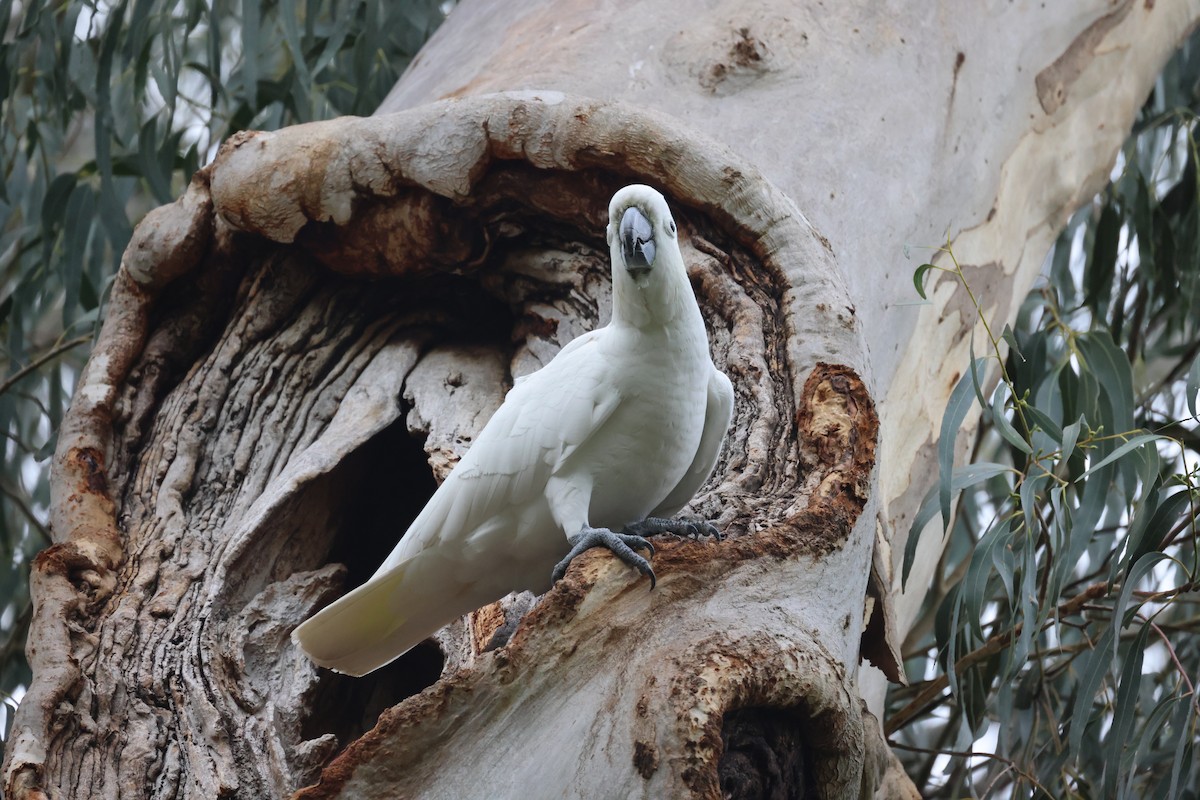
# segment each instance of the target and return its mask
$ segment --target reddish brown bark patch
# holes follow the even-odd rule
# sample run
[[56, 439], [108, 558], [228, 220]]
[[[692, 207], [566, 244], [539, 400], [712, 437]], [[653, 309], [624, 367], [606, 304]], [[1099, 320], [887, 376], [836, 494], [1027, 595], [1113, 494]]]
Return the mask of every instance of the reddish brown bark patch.
[[874, 468], [879, 426], [879, 420], [867, 389], [853, 369], [843, 365], [817, 363], [806, 382], [797, 413], [797, 424], [802, 445], [801, 453], [810, 474], [818, 480], [809, 496], [807, 509], [788, 522], [806, 529], [806, 540], [816, 545], [817, 551], [826, 552], [841, 546], [865, 505], [869, 492], [871, 475]]
[[643, 778], [648, 779], [652, 777], [659, 767], [659, 760], [657, 748], [653, 744], [638, 740], [634, 744], [634, 755], [633, 759], [634, 767]]

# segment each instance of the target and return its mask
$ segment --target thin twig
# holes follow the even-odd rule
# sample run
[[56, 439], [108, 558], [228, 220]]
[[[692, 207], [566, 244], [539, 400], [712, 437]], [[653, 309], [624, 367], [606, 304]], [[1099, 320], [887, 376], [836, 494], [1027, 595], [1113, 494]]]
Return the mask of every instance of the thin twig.
[[[930, 704], [935, 703], [949, 684], [948, 674], [943, 674], [932, 680], [905, 706], [889, 717], [885, 724], [885, 733], [890, 736], [924, 711]], [[1007, 631], [993, 636], [979, 648], [966, 654], [956, 661], [953, 667], [955, 675], [959, 675], [972, 666], [998, 653], [1020, 634], [1024, 625], [1023, 621]], [[1091, 600], [1106, 595], [1109, 588], [1107, 582], [1100, 582], [1090, 586], [1083, 592], [1058, 606], [1057, 617], [1070, 616], [1076, 613]], [[1048, 619], [1044, 625], [1051, 625], [1053, 620]]]
[[888, 739], [887, 744], [892, 747], [910, 751], [936, 755], [946, 755], [964, 759], [973, 758], [984, 758], [999, 761], [1005, 764], [1016, 773], [1049, 796], [1053, 796], [1035, 778], [1024, 771], [1011, 759], [994, 753], [971, 751], [961, 751], [923, 748], [898, 742]]
[[27, 519], [31, 525], [38, 531], [47, 543], [52, 541], [49, 532], [41, 520], [39, 520], [32, 510], [25, 502], [23, 497], [4, 482], [0, 481], [0, 492], [8, 497]]
[[92, 334], [90, 333], [65, 342], [39, 356], [27, 365], [0, 383], [0, 394], [4, 394], [22, 379], [43, 365], [69, 350], [92, 340]]
[[1193, 685], [1185, 669], [1179, 660], [1174, 648], [1165, 632], [1155, 622], [1147, 620], [1152, 629], [1160, 636], [1165, 647], [1176, 667], [1181, 678], [1188, 688], [1189, 694], [1191, 697], [1193, 709], [1200, 715], [1200, 699], [1198, 699]]

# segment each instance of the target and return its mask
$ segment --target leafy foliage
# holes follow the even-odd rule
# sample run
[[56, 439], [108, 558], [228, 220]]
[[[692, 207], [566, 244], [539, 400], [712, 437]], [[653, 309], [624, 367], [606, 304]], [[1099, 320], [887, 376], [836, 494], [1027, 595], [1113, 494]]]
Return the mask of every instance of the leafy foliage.
[[49, 501], [47, 470], [59, 423], [102, 312], [102, 301], [137, 219], [153, 206], [171, 201], [222, 140], [244, 128], [266, 129], [343, 114], [368, 114], [375, 109], [452, 4], [435, 0], [286, 0], [264, 3], [223, 0], [131, 0], [47, 3], [0, 0], [0, 307], [0, 430], [4, 437], [0, 475], [0, 713], [0, 740], [6, 735], [13, 695], [29, 678], [22, 651], [30, 614], [27, 579], [30, 560], [50, 540], [45, 523]]
[[[1200, 39], [1192, 39], [1170, 63], [1121, 154], [1118, 173], [1108, 188], [1072, 220], [1052, 252], [1047, 280], [1024, 301], [1015, 326], [996, 337], [986, 321], [988, 356], [972, 360], [948, 404], [939, 447], [940, 484], [925, 501], [910, 535], [905, 577], [922, 527], [939, 515], [947, 527], [955, 497], [959, 507], [924, 619], [909, 638], [907, 670], [926, 681], [893, 694], [887, 729], [927, 796], [1195, 798], [1200, 781], [1196, 752], [1200, 722], [1197, 518], [1200, 508], [1200, 448], [1196, 412], [1200, 365], [1200, 217], [1196, 111], [1200, 106]], [[974, 464], [953, 468], [955, 434], [971, 404], [983, 410]], [[971, 291], [948, 243], [945, 265], [921, 265], [914, 278], [919, 292], [932, 272], [949, 273]], [[990, 392], [982, 381], [991, 362], [998, 362], [999, 380]]]

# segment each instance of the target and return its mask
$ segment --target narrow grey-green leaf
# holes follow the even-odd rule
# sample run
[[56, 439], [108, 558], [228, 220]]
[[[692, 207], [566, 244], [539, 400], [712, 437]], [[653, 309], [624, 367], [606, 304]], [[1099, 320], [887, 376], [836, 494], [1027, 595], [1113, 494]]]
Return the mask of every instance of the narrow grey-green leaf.
[[963, 588], [959, 595], [966, 607], [967, 623], [978, 638], [983, 639], [982, 620], [984, 607], [990, 599], [990, 594], [987, 590], [987, 585], [992, 572], [993, 554], [997, 548], [1003, 549], [1007, 543], [1009, 526], [1005, 522], [996, 521], [981, 537], [970, 557], [970, 561], [966, 575], [963, 580]]
[[973, 336], [974, 331], [972, 330], [969, 341], [970, 359], [970, 372], [975, 393], [978, 402], [981, 408], [986, 408], [988, 404], [987, 400], [982, 388], [982, 378], [980, 374], [982, 367], [986, 362], [986, 359], [977, 358], [974, 351]]
[[1016, 430], [1008, 419], [1007, 408], [1007, 398], [1009, 394], [1007, 385], [1002, 382], [996, 387], [990, 406], [990, 412], [997, 431], [1009, 444], [1027, 455], [1033, 454], [1031, 446]]
[[[1136, 562], [1126, 578], [1113, 611], [1112, 622], [1119, 630], [1124, 628], [1128, 624], [1124, 618], [1127, 605], [1140, 580], [1146, 576], [1158, 562], [1168, 558], [1164, 553], [1154, 552], [1145, 555]], [[1114, 639], [1112, 654], [1113, 659], [1117, 658], [1119, 639]]]
[[[1179, 784], [1185, 761], [1193, 746], [1194, 740], [1194, 726], [1189, 724], [1192, 720], [1192, 699], [1189, 695], [1180, 698], [1179, 708], [1173, 720], [1173, 727], [1177, 737], [1177, 742], [1172, 763], [1170, 786], [1167, 796], [1171, 798], [1178, 798]], [[1193, 735], [1187, 734], [1190, 728]]]
[[[1036, 514], [1038, 504], [1037, 500], [1041, 485], [1049, 481], [1049, 476], [1044, 474], [1027, 476], [1021, 483], [1020, 492], [1021, 503], [1025, 526], [1030, 542], [1036, 541], [1039, 529], [1039, 524]], [[1026, 545], [1032, 547], [1032, 543]]]
[[938, 444], [939, 482], [939, 500], [944, 530], [948, 527], [951, 517], [951, 485], [954, 466], [954, 454], [957, 435], [971, 403], [971, 379], [969, 369], [967, 374], [963, 374], [952, 392], [942, 419]]
[[[902, 581], [906, 583], [915, 555], [916, 547], [921, 533], [939, 511], [938, 494], [939, 487], [934, 486], [928, 491], [919, 507], [908, 533], [902, 569]], [[953, 473], [951, 483], [952, 491], [960, 491], [964, 488], [987, 480], [1007, 472], [1012, 472], [1012, 468], [1003, 464], [992, 462], [979, 462], [956, 469]]]
[[1132, 405], [1134, 401], [1131, 371], [1126, 353], [1116, 346], [1108, 332], [1101, 330], [1078, 336], [1077, 345], [1087, 362], [1087, 367], [1097, 380], [1102, 391], [1110, 400], [1114, 418], [1114, 428], [1108, 433], [1121, 433], [1133, 429]]
[[1033, 636], [1040, 627], [1042, 620], [1041, 607], [1037, 598], [1037, 579], [1038, 575], [1036, 542], [1031, 535], [1020, 552], [1021, 562], [1021, 590], [1018, 594], [1019, 619], [1023, 623], [1020, 634], [1015, 643], [1013, 657], [1019, 663], [1025, 663], [1032, 648]]
[[1141, 526], [1137, 536], [1130, 535], [1128, 545], [1130, 559], [1135, 561], [1165, 545], [1165, 536], [1190, 508], [1191, 500], [1189, 492], [1185, 490], [1174, 493], [1162, 500], [1154, 510], [1148, 522]]
[[77, 181], [76, 173], [70, 172], [56, 176], [47, 189], [42, 204], [42, 221], [43, 235], [49, 235], [62, 221], [70, 198]]
[[1165, 728], [1168, 716], [1175, 708], [1177, 698], [1168, 694], [1162, 698], [1147, 716], [1144, 724], [1139, 727], [1132, 760], [1129, 766], [1128, 772], [1130, 784], [1125, 788], [1125, 797], [1133, 796], [1130, 786], [1135, 778], [1139, 765], [1144, 762], [1152, 749], [1156, 738], [1162, 734]]
[[1103, 797], [1114, 797], [1116, 793], [1116, 783], [1119, 778], [1125, 750], [1128, 746], [1138, 704], [1138, 691], [1147, 636], [1152, 626], [1144, 623], [1126, 651], [1126, 655], [1115, 697], [1112, 724], [1106, 738], [1106, 763], [1103, 783], [1104, 787]]
[[1186, 398], [1189, 411], [1194, 420], [1198, 420], [1197, 409], [1197, 396], [1200, 391], [1200, 355], [1193, 360], [1189, 370], [1186, 382]]
[[1076, 683], [1074, 704], [1072, 708], [1069, 737], [1069, 751], [1071, 759], [1077, 758], [1085, 730], [1089, 721], [1093, 699], [1111, 662], [1110, 653], [1115, 627], [1107, 625], [1092, 651], [1081, 656], [1080, 677]]
[[1114, 280], [1122, 221], [1112, 200], [1105, 203], [1095, 227], [1095, 235], [1091, 257], [1087, 262], [1085, 269], [1086, 293], [1084, 303], [1093, 309], [1094, 313], [1102, 318], [1106, 314]]
[[246, 104], [252, 109], [258, 108], [259, 54], [263, 51], [260, 26], [260, 0], [242, 0], [242, 78]]
[[64, 293], [63, 314], [64, 326], [69, 326], [76, 318], [80, 310], [80, 300], [84, 258], [94, 221], [95, 197], [91, 187], [81, 183], [72, 193], [66, 212], [64, 245], [63, 276]]
[[1063, 436], [1063, 431], [1055, 421], [1034, 405], [1025, 405], [1024, 412], [1029, 421], [1048, 435], [1056, 444], [1061, 443]]
[[1085, 424], [1085, 417], [1081, 415], [1077, 421], [1066, 426], [1063, 429], [1061, 441], [1061, 454], [1060, 459], [1063, 463], [1069, 460], [1075, 449], [1081, 429]]
[[1164, 440], [1168, 438], [1157, 434], [1144, 433], [1134, 436], [1115, 449], [1104, 458], [1089, 467], [1080, 477], [1081, 479], [1116, 461], [1135, 448], [1139, 447], [1156, 440]]

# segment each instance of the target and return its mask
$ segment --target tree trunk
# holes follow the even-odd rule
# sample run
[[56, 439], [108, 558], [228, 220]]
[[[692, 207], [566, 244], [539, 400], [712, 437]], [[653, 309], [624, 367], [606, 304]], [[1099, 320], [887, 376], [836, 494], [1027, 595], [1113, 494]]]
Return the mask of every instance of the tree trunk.
[[[125, 254], [102, 332], [60, 433], [53, 474], [52, 545], [33, 565], [32, 685], [17, 714], [3, 772], [8, 797], [285, 797], [390, 797], [907, 797], [915, 792], [890, 758], [877, 721], [886, 675], [902, 680], [897, 647], [914, 618], [942, 543], [928, 535], [904, 594], [896, 564], [917, 504], [936, 478], [934, 449], [944, 403], [966, 361], [974, 310], [949, 281], [932, 288], [930, 305], [912, 305], [911, 270], [904, 248], [939, 244], [948, 234], [993, 324], [1010, 320], [1068, 215], [1099, 188], [1160, 66], [1200, 14], [1196, 1], [858, 6], [717, 2], [687, 8], [467, 0], [450, 17], [376, 115], [233, 137], [178, 202], [146, 217]], [[294, 625], [372, 572], [512, 384], [608, 313], [605, 207], [614, 189], [636, 180], [657, 185], [672, 204], [717, 361], [738, 393], [734, 424], [716, 473], [690, 507], [726, 531], [723, 541], [664, 541], [655, 556], [655, 591], [605, 553], [588, 553], [541, 599], [513, 598], [478, 612], [373, 676], [354, 680], [315, 669], [289, 642]]]

